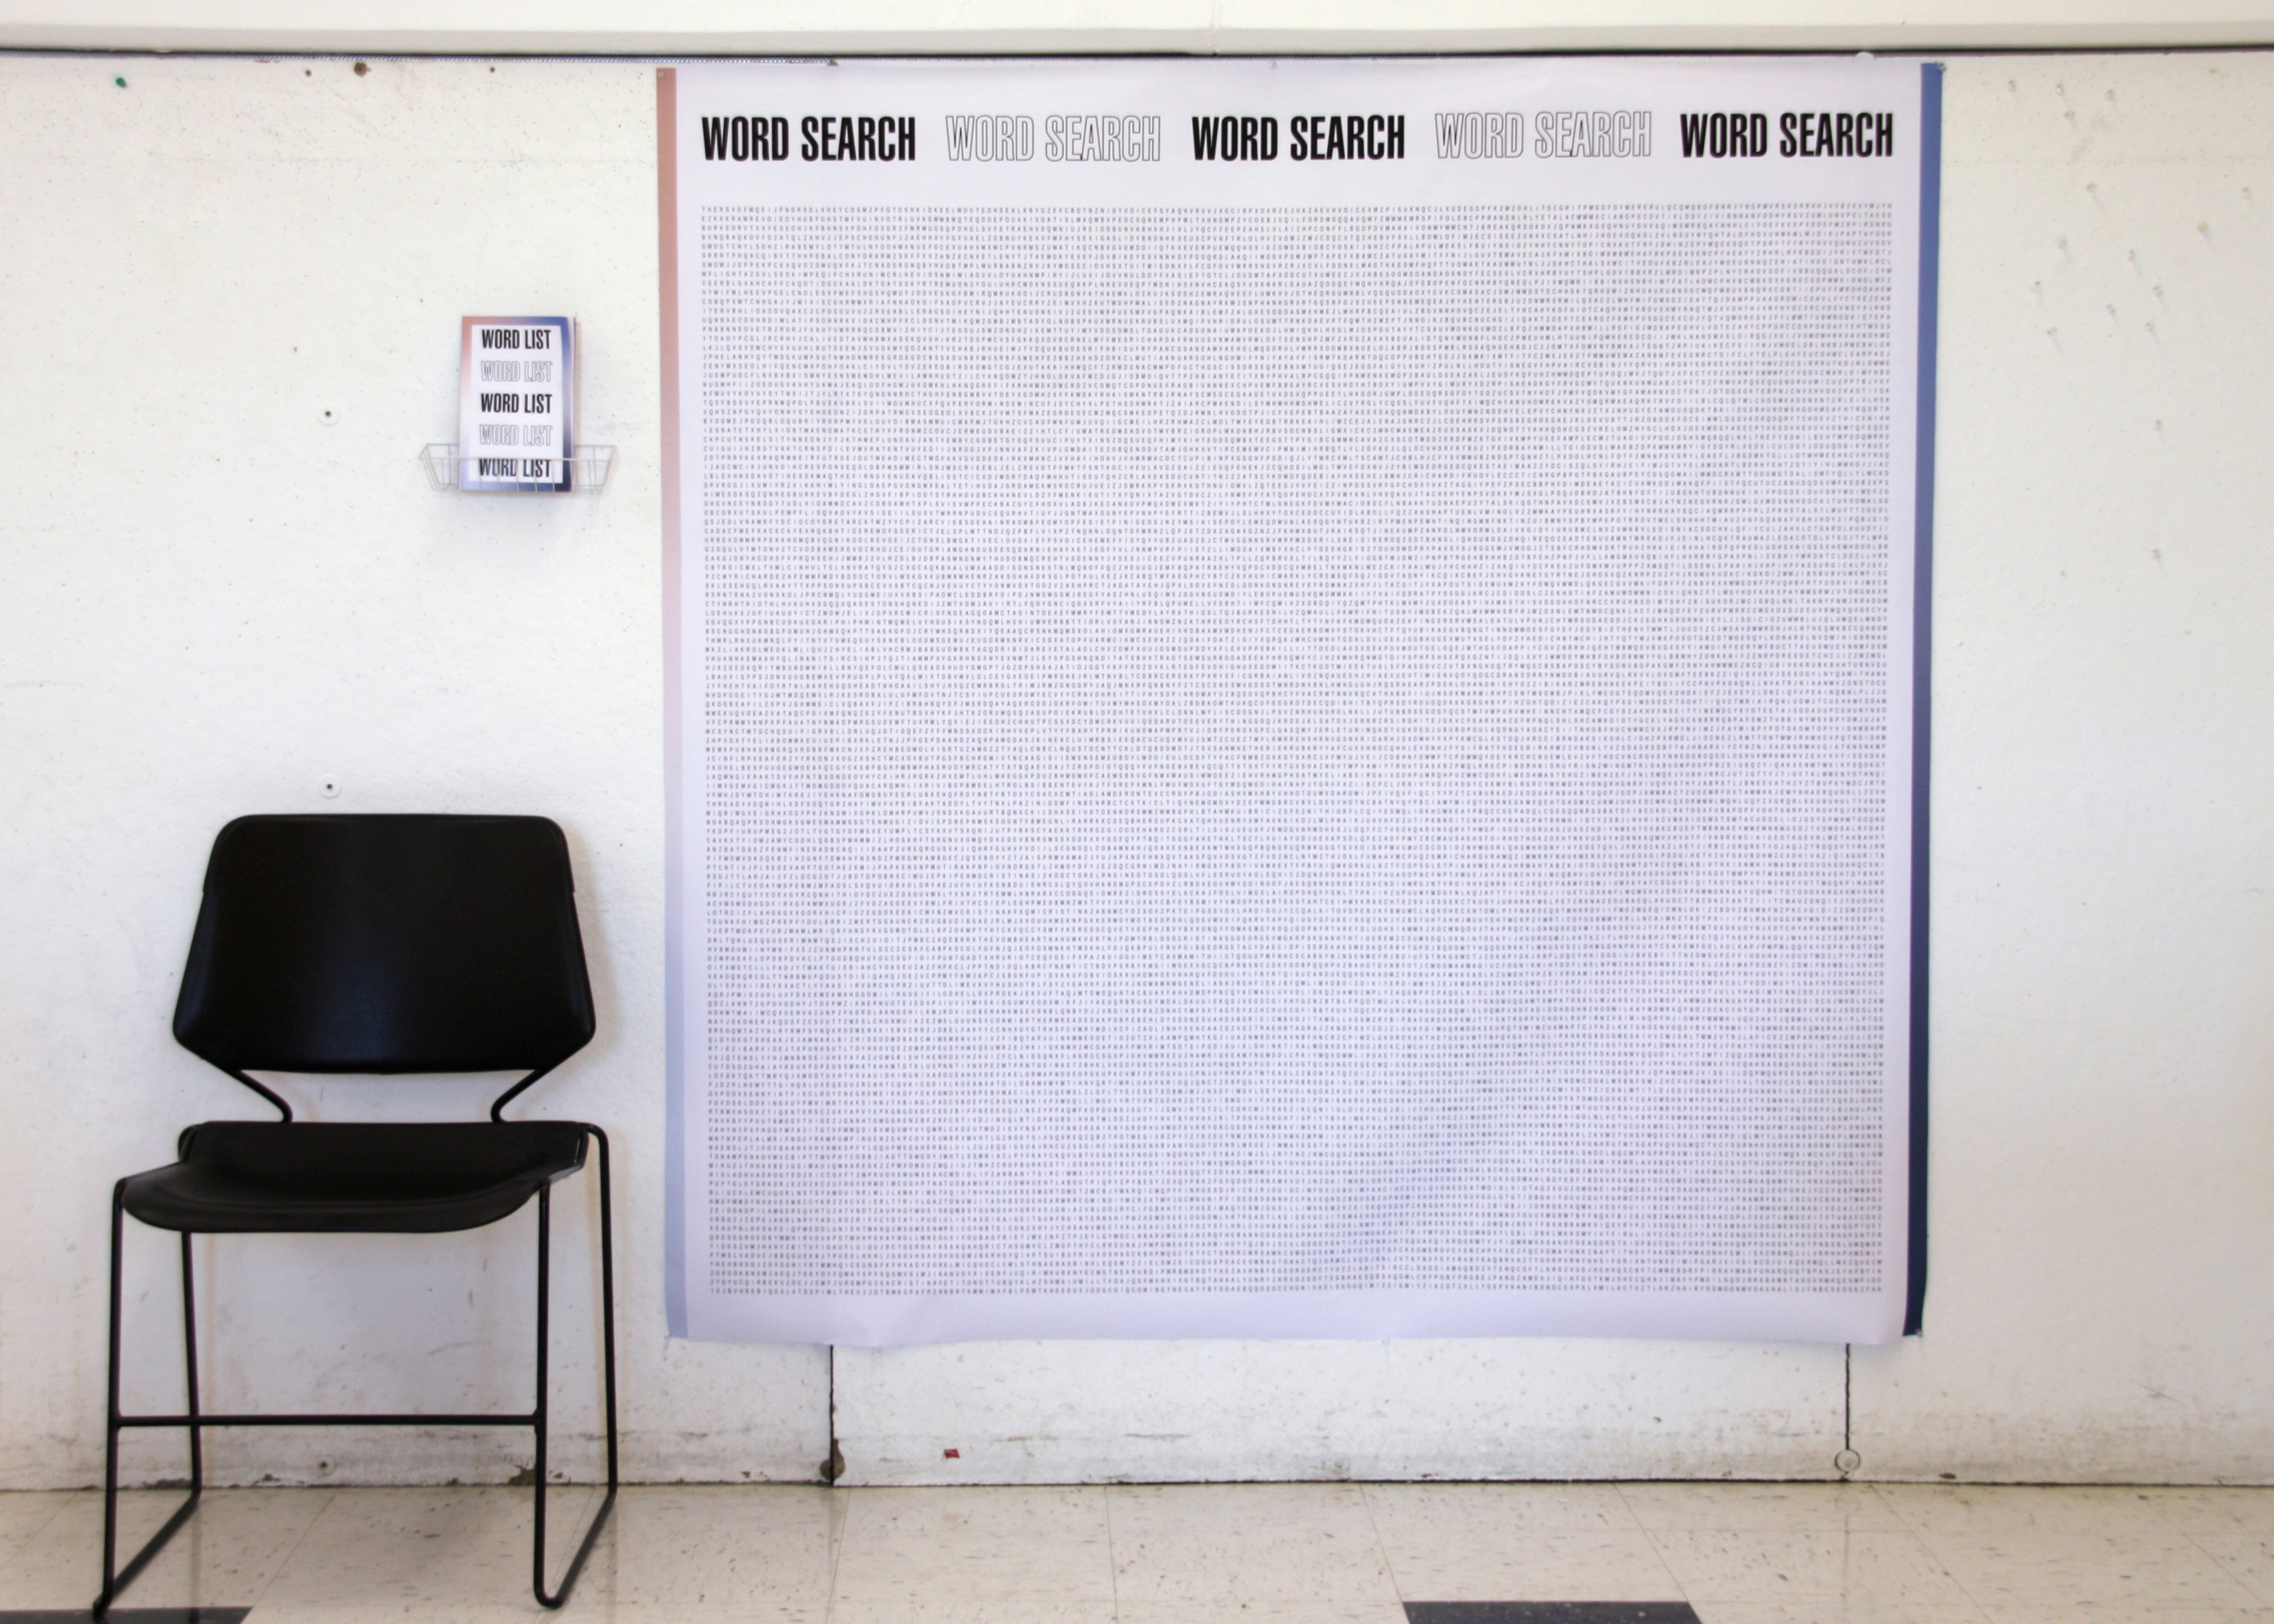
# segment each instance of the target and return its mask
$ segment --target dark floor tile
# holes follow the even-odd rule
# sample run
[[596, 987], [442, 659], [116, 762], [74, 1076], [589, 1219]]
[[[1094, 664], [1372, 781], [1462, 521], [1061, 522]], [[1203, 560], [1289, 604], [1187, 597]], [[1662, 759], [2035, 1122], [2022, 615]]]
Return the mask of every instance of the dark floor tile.
[[1570, 1602], [1464, 1601], [1457, 1602], [1408, 1602], [1404, 1605], [1410, 1624], [1699, 1624], [1696, 1614], [1687, 1602]]

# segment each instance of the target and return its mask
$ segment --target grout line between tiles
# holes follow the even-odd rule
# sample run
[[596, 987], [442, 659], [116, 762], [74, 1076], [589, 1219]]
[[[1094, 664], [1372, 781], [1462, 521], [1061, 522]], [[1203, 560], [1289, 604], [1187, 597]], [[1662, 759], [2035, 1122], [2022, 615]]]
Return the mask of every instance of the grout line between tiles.
[[830, 1506], [828, 1577], [824, 1605], [824, 1624], [830, 1624], [835, 1618], [839, 1574], [846, 1529], [853, 1502], [852, 1496], [860, 1491], [838, 1488], [832, 1485], [825, 1491], [830, 1496]]
[[99, 1495], [100, 1490], [87, 1489], [67, 1492], [58, 1496], [54, 1508], [47, 1518], [41, 1521], [26, 1532], [24, 1538], [26, 1545], [43, 1539], [53, 1523], [74, 1505], [81, 1495], [91, 1496]]
[[1929, 1530], [1914, 1523], [1905, 1515], [1899, 1501], [1881, 1492], [1883, 1485], [1871, 1485], [1875, 1496], [1889, 1511], [1906, 1533], [1919, 1543], [1941, 1571], [1967, 1599], [1969, 1605], [1985, 1620], [1993, 1617], [1990, 1605], [1960, 1578], [1951, 1567]]
[[1392, 1560], [1381, 1530], [1375, 1505], [1374, 1485], [1362, 1483], [1358, 1485], [1376, 1545], [1377, 1553], [1385, 1572], [1389, 1574], [1401, 1606], [1409, 1599], [1404, 1593], [1404, 1584], [1397, 1566]]
[[1883, 1485], [1875, 1484], [1871, 1485], [1875, 1497], [1885, 1506], [1907, 1534], [1924, 1550], [1940, 1571], [1966, 1598], [1969, 1605], [1983, 1620], [1991, 1620], [1996, 1618], [1988, 1602], [1977, 1595], [1953, 1569], [1929, 1530], [1914, 1523], [1904, 1515], [1900, 1502], [1880, 1492]]
[[2240, 1586], [2263, 1605], [2274, 1605], [2274, 1599], [2202, 1544], [2193, 1530], [2182, 1528], [2164, 1515], [2159, 1505], [2150, 1500], [2151, 1511], [2157, 1521], [2182, 1538], [2205, 1559]]
[[1690, 1605], [1694, 1612], [1698, 1600], [1690, 1594], [1687, 1584], [1673, 1567], [1660, 1539], [1660, 1531], [1677, 1532], [1696, 1530], [1660, 1530], [1642, 1524], [1638, 1513], [1627, 1498], [1626, 1485], [1615, 1485], [1621, 1502], [1643, 1531], [1669, 1584], [1679, 1599]]
[[1101, 1485], [1108, 1547], [1110, 1595], [1114, 1620], [1119, 1624], [1118, 1556], [1114, 1538], [1112, 1512], [1114, 1492], [1113, 1485]]
[[260, 1584], [258, 1594], [245, 1604], [248, 1608], [258, 1606], [285, 1570], [320, 1520], [328, 1514], [336, 1501], [339, 1491], [335, 1488], [326, 1491], [314, 1515], [308, 1519], [290, 1545]]
[[1882, 1507], [1901, 1531], [1912, 1538], [1934, 1563], [1938, 1570], [1966, 1598], [1968, 1604], [1981, 1619], [1988, 1620], [1992, 1616], [1989, 1607], [1958, 1576], [1927, 1531], [1906, 1519], [1899, 1503], [1883, 1492], [1885, 1485], [1874, 1483], [1865, 1485], [1875, 1501]]

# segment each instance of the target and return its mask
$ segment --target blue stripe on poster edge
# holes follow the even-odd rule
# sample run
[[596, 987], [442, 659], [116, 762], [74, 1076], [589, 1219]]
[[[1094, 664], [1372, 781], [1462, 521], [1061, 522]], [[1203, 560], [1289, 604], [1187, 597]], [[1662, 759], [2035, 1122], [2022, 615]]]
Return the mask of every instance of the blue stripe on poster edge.
[[1919, 298], [1915, 511], [1914, 689], [1909, 1053], [1909, 1132], [1908, 1262], [1904, 1335], [1920, 1334], [1927, 1277], [1929, 849], [1932, 533], [1943, 64], [1922, 63]]

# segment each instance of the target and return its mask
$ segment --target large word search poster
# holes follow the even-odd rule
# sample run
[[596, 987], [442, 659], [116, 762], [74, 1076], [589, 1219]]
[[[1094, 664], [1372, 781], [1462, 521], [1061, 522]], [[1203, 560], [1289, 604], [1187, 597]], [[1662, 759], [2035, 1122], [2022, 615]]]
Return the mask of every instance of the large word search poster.
[[661, 73], [674, 1329], [697, 1337], [885, 1344], [974, 1338], [1586, 1334], [1887, 1341], [1916, 1320], [1923, 1274], [1924, 656], [1939, 71], [1914, 63], [1473, 60], [722, 64]]

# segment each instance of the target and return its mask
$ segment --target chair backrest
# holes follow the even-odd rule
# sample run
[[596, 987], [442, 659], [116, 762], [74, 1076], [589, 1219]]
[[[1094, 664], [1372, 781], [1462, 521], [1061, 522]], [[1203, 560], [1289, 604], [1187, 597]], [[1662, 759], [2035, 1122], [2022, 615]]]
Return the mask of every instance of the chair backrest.
[[178, 1042], [224, 1071], [390, 1073], [549, 1069], [589, 1042], [596, 1029], [565, 839], [558, 825], [541, 816], [253, 816], [230, 822], [216, 837], [173, 1026]]

